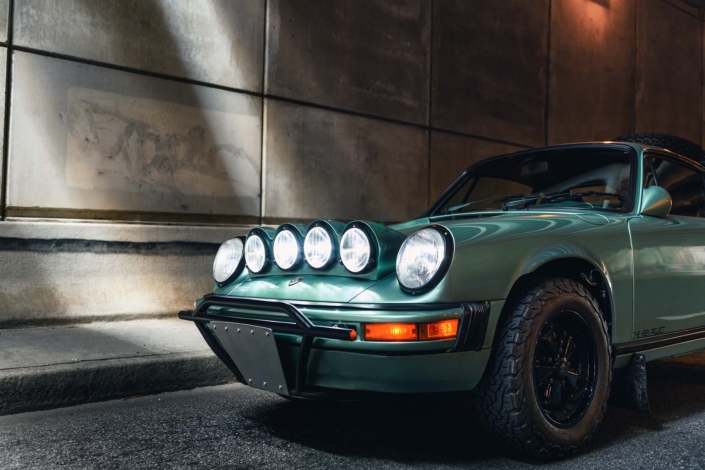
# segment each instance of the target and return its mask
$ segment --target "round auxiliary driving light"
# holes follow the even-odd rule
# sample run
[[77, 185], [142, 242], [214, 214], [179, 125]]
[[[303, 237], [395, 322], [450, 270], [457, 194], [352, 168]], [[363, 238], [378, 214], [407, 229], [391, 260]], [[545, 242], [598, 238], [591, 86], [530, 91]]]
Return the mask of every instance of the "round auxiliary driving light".
[[340, 253], [342, 262], [346, 269], [353, 273], [359, 273], [365, 269], [370, 264], [372, 251], [372, 244], [367, 234], [359, 228], [354, 227], [347, 230], [343, 235], [341, 240]]
[[275, 238], [273, 249], [275, 262], [281, 269], [286, 270], [292, 268], [298, 261], [300, 257], [300, 251], [299, 244], [295, 235], [291, 230], [282, 230]]
[[333, 252], [333, 242], [328, 232], [324, 229], [320, 227], [313, 227], [306, 235], [304, 243], [304, 252], [306, 260], [310, 266], [316, 269], [320, 269], [326, 266], [331, 260]]
[[213, 266], [213, 276], [215, 281], [220, 284], [227, 284], [240, 274], [244, 266], [243, 246], [243, 242], [241, 238], [235, 238], [226, 241], [220, 247], [215, 258]]
[[258, 235], [250, 235], [247, 239], [245, 245], [245, 260], [249, 270], [254, 273], [259, 273], [264, 269], [267, 257], [267, 252], [264, 240]]
[[405, 240], [400, 249], [397, 258], [396, 267], [398, 280], [405, 289], [416, 292], [433, 287], [445, 274], [452, 259], [453, 242], [447, 230], [442, 227], [428, 227], [412, 234]]

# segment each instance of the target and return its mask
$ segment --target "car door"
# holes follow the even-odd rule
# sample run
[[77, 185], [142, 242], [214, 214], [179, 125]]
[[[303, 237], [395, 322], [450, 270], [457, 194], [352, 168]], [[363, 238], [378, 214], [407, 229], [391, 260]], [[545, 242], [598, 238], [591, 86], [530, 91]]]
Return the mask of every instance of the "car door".
[[632, 239], [634, 274], [634, 340], [652, 336], [705, 326], [705, 193], [703, 169], [697, 164], [662, 153], [651, 153], [646, 156], [644, 163], [644, 186], [657, 185], [667, 190], [673, 199], [673, 206], [668, 218], [640, 216], [631, 220], [629, 224]]

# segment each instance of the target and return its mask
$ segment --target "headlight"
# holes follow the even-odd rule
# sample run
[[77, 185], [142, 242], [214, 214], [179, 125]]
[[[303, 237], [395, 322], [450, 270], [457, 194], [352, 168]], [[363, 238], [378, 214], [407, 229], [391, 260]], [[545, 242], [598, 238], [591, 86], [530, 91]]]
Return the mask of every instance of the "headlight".
[[267, 249], [264, 240], [258, 235], [250, 234], [245, 243], [245, 260], [249, 270], [254, 273], [259, 273], [264, 269], [267, 259]]
[[452, 239], [447, 230], [442, 227], [430, 227], [418, 231], [408, 237], [402, 245], [398, 254], [396, 263], [397, 277], [403, 288], [416, 292], [433, 287], [444, 275], [452, 258], [453, 244]]
[[213, 276], [215, 281], [220, 284], [226, 284], [239, 275], [243, 268], [243, 241], [239, 237], [225, 241], [220, 247], [215, 258], [213, 266]]
[[372, 246], [368, 235], [361, 229], [353, 227], [344, 232], [341, 240], [340, 249], [341, 260], [344, 266], [352, 273], [358, 273], [362, 271], [367, 267], [371, 260]]
[[324, 229], [320, 227], [314, 227], [308, 231], [305, 238], [304, 245], [304, 251], [306, 260], [310, 266], [316, 269], [320, 269], [326, 266], [331, 260], [333, 253], [333, 242], [328, 232]]
[[300, 255], [300, 250], [297, 238], [293, 232], [289, 230], [282, 230], [275, 238], [273, 249], [275, 262], [281, 269], [286, 270], [292, 268], [299, 261]]

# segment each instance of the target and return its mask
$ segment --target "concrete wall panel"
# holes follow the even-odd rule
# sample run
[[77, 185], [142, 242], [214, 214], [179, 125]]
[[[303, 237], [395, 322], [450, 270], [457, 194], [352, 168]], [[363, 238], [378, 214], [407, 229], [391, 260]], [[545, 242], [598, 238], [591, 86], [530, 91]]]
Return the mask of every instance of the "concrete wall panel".
[[430, 195], [431, 202], [435, 201], [443, 192], [467, 167], [484, 159], [494, 156], [519, 151], [525, 148], [441, 132], [433, 132], [431, 136]]
[[549, 106], [549, 144], [585, 141], [608, 140], [622, 134], [634, 132], [636, 0], [610, 0], [598, 2], [591, 0], [562, 0], [551, 2], [551, 25]]
[[187, 227], [150, 225], [25, 222], [6, 222], [0, 222], [0, 273], [13, 275], [0, 275], [0, 325], [8, 326], [15, 322], [26, 324], [33, 321], [67, 322], [94, 319], [130, 318], [145, 315], [166, 315], [174, 317], [179, 310], [192, 308], [194, 300], [213, 290], [212, 265], [219, 244], [232, 237], [246, 234], [249, 227]]
[[267, 92], [273, 95], [417, 123], [427, 123], [430, 63], [431, 0], [336, 0], [322, 4], [317, 0], [271, 0], [269, 4], [267, 73], [266, 82]]
[[548, 40], [548, 0], [518, 0], [509, 6], [503, 3], [483, 0], [439, 0], [434, 3], [432, 116], [432, 126], [527, 145], [537, 146], [545, 144], [545, 118]]
[[281, 102], [268, 100], [266, 104], [265, 181], [264, 219], [302, 218], [307, 219], [326, 218], [346, 220], [357, 219], [369, 219], [377, 221], [403, 221], [418, 215], [426, 208], [428, 193], [428, 132], [422, 129]]
[[264, 39], [264, 0], [206, 0], [198, 1], [140, 0], [16, 0], [14, 44], [52, 52], [231, 87], [261, 92]]
[[0, 42], [5, 43], [8, 41], [9, 17], [9, 12], [10, 0], [0, 0]]
[[61, 209], [164, 212], [179, 214], [213, 214], [247, 216], [258, 216], [260, 208], [261, 120], [261, 100], [247, 95], [185, 84], [20, 52], [15, 52], [8, 182], [8, 205], [21, 208], [35, 207]]
[[697, 18], [665, 1], [639, 0], [638, 7], [636, 125], [636, 132], [656, 132], [676, 135], [699, 143], [702, 137], [701, 110], [703, 51], [703, 23]]

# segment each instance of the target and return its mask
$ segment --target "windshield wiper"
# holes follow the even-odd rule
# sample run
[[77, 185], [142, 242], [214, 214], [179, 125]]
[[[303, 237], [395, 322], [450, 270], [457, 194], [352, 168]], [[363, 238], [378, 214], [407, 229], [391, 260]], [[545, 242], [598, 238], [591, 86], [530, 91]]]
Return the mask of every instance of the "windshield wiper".
[[576, 198], [598, 196], [607, 196], [616, 198], [622, 201], [627, 200], [626, 196], [615, 193], [592, 191], [585, 191], [574, 193], [568, 192], [543, 195], [529, 195], [522, 199], [509, 201], [502, 206], [502, 210], [506, 211], [509, 209], [511, 204], [518, 203], [524, 203], [534, 201], [538, 199], [544, 199], [551, 202]]
[[503, 196], [495, 196], [478, 200], [471, 201], [461, 204], [447, 208], [444, 212], [446, 214], [451, 214], [470, 205], [483, 202], [490, 201], [493, 203], [510, 201], [516, 199], [523, 199], [530, 196], [528, 195], [518, 193], [520, 194], [511, 194]]

